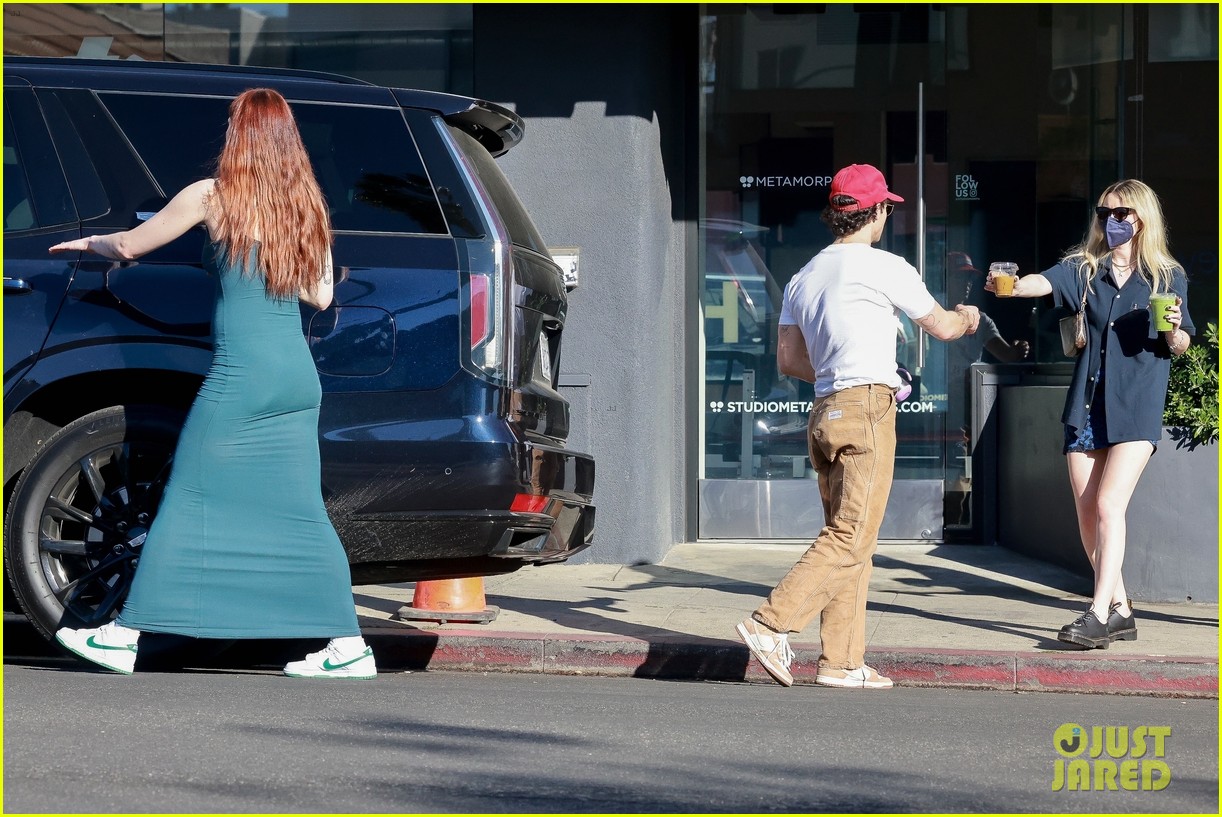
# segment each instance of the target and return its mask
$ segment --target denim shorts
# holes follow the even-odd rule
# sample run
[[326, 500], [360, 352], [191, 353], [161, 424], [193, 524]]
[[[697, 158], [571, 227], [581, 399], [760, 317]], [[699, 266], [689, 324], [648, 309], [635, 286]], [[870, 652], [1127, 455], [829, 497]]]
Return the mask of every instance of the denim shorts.
[[[1103, 373], [1101, 369], [1096, 378], [1097, 382], [1096, 395], [1083, 428], [1065, 425], [1065, 432], [1063, 453], [1078, 452], [1087, 452], [1107, 448], [1115, 444], [1107, 438], [1106, 409], [1102, 398], [1103, 388]], [[1158, 440], [1149, 441], [1157, 450]]]
[[1089, 415], [1083, 428], [1077, 428], [1069, 425], [1065, 425], [1065, 437], [1063, 453], [1091, 451], [1111, 446], [1106, 437], [1106, 423], [1100, 423], [1097, 429]]
[[[1107, 413], [1100, 400], [1090, 407], [1090, 414], [1086, 415], [1086, 424], [1078, 429], [1071, 425], [1066, 425], [1066, 444], [1062, 450], [1064, 454], [1074, 451], [1080, 452], [1097, 451], [1101, 448], [1110, 448], [1116, 444], [1107, 438]], [[1158, 440], [1150, 440], [1150, 444], [1158, 452]], [[1116, 442], [1125, 442], [1123, 439]]]
[[[1096, 429], [1093, 417], [1088, 417], [1084, 428], [1079, 429], [1069, 425], [1065, 425], [1065, 440], [1063, 453], [1067, 454], [1071, 452], [1087, 452], [1107, 448], [1114, 444], [1107, 439], [1106, 432], [1106, 424], [1101, 422]], [[1159, 440], [1149, 440], [1156, 452]]]

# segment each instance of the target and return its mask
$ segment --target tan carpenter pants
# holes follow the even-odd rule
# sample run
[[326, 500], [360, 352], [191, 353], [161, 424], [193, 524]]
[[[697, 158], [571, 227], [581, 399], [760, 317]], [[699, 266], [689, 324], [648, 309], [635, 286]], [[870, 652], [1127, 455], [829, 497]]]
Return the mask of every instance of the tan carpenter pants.
[[883, 385], [869, 385], [850, 388], [816, 400], [808, 424], [809, 454], [817, 473], [826, 523], [816, 540], [753, 615], [755, 619], [777, 632], [801, 631], [821, 612], [822, 667], [852, 669], [864, 665], [865, 641], [865, 609], [872, 559], [894, 476], [896, 404], [893, 390]]

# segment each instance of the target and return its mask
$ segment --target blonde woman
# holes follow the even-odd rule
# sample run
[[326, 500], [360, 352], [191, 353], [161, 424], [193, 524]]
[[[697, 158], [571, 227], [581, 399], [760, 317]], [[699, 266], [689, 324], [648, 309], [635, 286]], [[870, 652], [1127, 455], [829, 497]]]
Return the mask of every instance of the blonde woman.
[[289, 107], [278, 91], [253, 88], [234, 99], [216, 177], [188, 185], [151, 219], [130, 231], [75, 240], [50, 247], [52, 253], [89, 251], [116, 260], [133, 260], [174, 240], [196, 225], [205, 225], [211, 238], [204, 261], [216, 280], [214, 360], [184, 425], [160, 509], [149, 531], [130, 593], [117, 620], [97, 629], [60, 629], [56, 639], [75, 654], [115, 672], [133, 672], [141, 632], [170, 633], [205, 638], [330, 638], [325, 649], [284, 667], [290, 677], [375, 678], [375, 658], [359, 633], [346, 556], [327, 515], [321, 495], [318, 422], [322, 388], [301, 328], [298, 300], [326, 309], [333, 297], [329, 214]]
[[[1055, 266], [1041, 273], [1021, 277], [1014, 288], [1015, 297], [1037, 297], [1052, 294], [1057, 304], [1077, 312], [1085, 290], [1087, 344], [1077, 359], [1062, 418], [1065, 428], [1065, 451], [1082, 542], [1095, 574], [1094, 594], [1089, 610], [1059, 631], [1059, 640], [1090, 648], [1107, 648], [1112, 641], [1137, 639], [1136, 622], [1121, 574], [1126, 542], [1126, 510], [1138, 481], [1161, 436], [1162, 417], [1172, 357], [1185, 353], [1195, 332], [1187, 307], [1187, 281], [1184, 271], [1170, 254], [1160, 201], [1152, 189], [1138, 180], [1124, 180], [1111, 185], [1102, 192], [1084, 240]], [[1175, 305], [1164, 308], [1170, 331], [1157, 331], [1148, 305], [1152, 293], [1174, 293]], [[991, 273], [985, 289], [995, 292]]]

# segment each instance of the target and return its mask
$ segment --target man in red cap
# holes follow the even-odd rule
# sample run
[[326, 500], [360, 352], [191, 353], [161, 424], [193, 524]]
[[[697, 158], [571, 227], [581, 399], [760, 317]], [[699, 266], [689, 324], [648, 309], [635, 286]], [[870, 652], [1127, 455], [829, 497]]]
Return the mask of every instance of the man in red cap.
[[790, 632], [799, 632], [819, 614], [822, 651], [815, 683], [828, 686], [858, 688], [889, 688], [893, 682], [865, 664], [865, 605], [873, 555], [891, 487], [895, 457], [896, 391], [901, 384], [894, 363], [901, 311], [935, 337], [946, 342], [974, 332], [980, 319], [976, 307], [960, 304], [951, 312], [941, 307], [925, 287], [916, 269], [899, 256], [875, 248], [891, 211], [902, 198], [889, 191], [883, 174], [871, 165], [855, 164], [840, 170], [832, 180], [829, 203], [821, 215], [836, 239], [802, 268], [786, 287], [780, 316], [778, 360], [780, 372], [815, 384], [815, 401], [807, 424], [810, 459], [817, 472], [826, 523], [815, 542], [752, 615], [737, 625], [737, 632], [766, 670], [782, 685], [792, 685]]

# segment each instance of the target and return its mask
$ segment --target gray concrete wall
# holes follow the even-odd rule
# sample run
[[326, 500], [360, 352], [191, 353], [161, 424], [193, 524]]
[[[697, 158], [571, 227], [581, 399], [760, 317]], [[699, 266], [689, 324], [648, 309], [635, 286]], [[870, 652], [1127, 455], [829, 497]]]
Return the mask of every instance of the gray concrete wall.
[[691, 477], [687, 469], [685, 349], [688, 302], [690, 191], [686, 187], [687, 163], [696, 157], [690, 142], [695, 121], [685, 109], [695, 101], [686, 73], [695, 71], [694, 45], [698, 32], [694, 8], [634, 7], [629, 15], [617, 6], [548, 6], [548, 14], [525, 14], [513, 6], [475, 6], [475, 95], [514, 108], [526, 121], [526, 139], [500, 162], [550, 247], [580, 247], [579, 287], [571, 293], [561, 360], [561, 389], [573, 407], [570, 448], [591, 452], [596, 458], [597, 531], [593, 547], [574, 562], [626, 563], [657, 562], [673, 544], [686, 538]]
[[1001, 388], [994, 409], [997, 415], [998, 473], [997, 515], [998, 543], [1021, 553], [1066, 567], [1085, 576], [1093, 574], [1077, 533], [1076, 513], [1063, 454], [1063, 426], [1059, 419], [1064, 404], [1066, 388], [1062, 386], [1015, 386]]
[[1164, 428], [1161, 443], [1142, 475], [1128, 513], [1128, 534], [1124, 573], [1127, 588], [1133, 598], [1151, 601], [1218, 603], [1219, 570], [1218, 535], [1219, 526], [1218, 489], [1219, 460], [1217, 444], [1180, 448], [1172, 430]]

